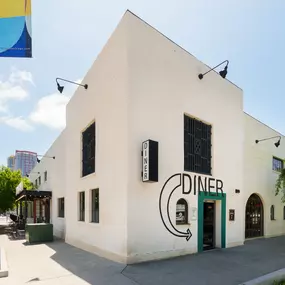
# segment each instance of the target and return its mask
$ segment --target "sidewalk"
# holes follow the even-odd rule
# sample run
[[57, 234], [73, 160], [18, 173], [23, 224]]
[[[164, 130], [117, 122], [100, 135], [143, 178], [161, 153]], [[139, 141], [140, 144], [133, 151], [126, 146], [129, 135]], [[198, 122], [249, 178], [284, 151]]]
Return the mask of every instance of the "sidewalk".
[[72, 285], [85, 285], [90, 284], [103, 285], [155, 285], [159, 284], [168, 285], [222, 285], [237, 285], [244, 282], [285, 267], [285, 237], [280, 237], [268, 239], [259, 239], [248, 242], [243, 246], [222, 250], [216, 250], [194, 255], [190, 255], [173, 259], [127, 266], [113, 262], [73, 247], [58, 241], [51, 243], [25, 246], [22, 241], [11, 241], [3, 234], [0, 238], [0, 247], [5, 246], [9, 267], [9, 277], [0, 279], [0, 285], [20, 285], [32, 283], [40, 285], [57, 285], [61, 284]]
[[68, 245], [60, 241], [56, 241], [52, 243], [33, 245], [24, 245], [24, 240], [17, 240], [12, 241], [8, 239], [6, 235], [0, 235], [0, 246], [5, 248], [8, 261], [9, 271], [9, 277], [5, 278], [0, 278], [0, 285], [25, 285], [29, 284], [46, 285], [83, 285], [92, 284], [105, 285], [109, 284], [124, 285], [133, 285], [136, 284], [120, 273], [126, 266], [106, 260], [97, 256]]

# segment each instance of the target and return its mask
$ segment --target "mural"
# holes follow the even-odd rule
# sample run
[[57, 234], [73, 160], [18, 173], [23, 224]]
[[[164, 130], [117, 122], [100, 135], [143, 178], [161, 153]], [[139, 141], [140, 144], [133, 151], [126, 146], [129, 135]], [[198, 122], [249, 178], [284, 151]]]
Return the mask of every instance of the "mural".
[[[175, 191], [176, 190], [180, 187], [184, 188], [184, 184], [182, 181], [184, 180], [181, 173], [179, 173], [171, 176], [165, 183], [161, 191], [159, 199], [159, 209], [161, 218], [164, 225], [167, 230], [173, 235], [177, 237], [185, 238], [188, 242], [192, 236], [192, 234], [189, 227], [186, 231], [184, 231], [178, 230], [174, 225], [170, 216], [170, 201], [171, 197]], [[164, 203], [166, 203], [166, 212], [161, 210]], [[183, 194], [184, 190], [182, 190]]]
[[[216, 179], [212, 177], [203, 177], [199, 175], [193, 175], [192, 177], [188, 174], [182, 173], [178, 173], [171, 176], [165, 183], [160, 193], [159, 200], [159, 209], [161, 218], [164, 225], [168, 232], [177, 237], [185, 238], [188, 242], [192, 236], [189, 226], [186, 230], [182, 231], [175, 227], [170, 214], [170, 201], [173, 194], [180, 188], [181, 194], [188, 194], [193, 193], [193, 195], [201, 195], [202, 192], [207, 196], [219, 196], [220, 193], [222, 197], [224, 196], [223, 189], [223, 183], [220, 179]], [[178, 199], [176, 206], [176, 225], [182, 224], [184, 225], [188, 225], [188, 205], [186, 199]], [[186, 187], [186, 180], [188, 180], [188, 187]], [[162, 210], [166, 208], [166, 212]]]
[[31, 22], [31, 0], [0, 0], [1, 4], [0, 13], [0, 57], [13, 57], [32, 58], [32, 45]]

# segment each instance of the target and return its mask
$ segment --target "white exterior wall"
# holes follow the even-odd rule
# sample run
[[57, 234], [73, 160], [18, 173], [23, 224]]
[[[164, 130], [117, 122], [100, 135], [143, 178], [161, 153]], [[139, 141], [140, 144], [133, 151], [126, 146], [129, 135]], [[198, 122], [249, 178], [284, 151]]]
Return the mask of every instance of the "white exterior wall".
[[[89, 85], [88, 90], [79, 87], [67, 106], [66, 129], [55, 142], [46, 155], [56, 156], [56, 160], [44, 159], [34, 168], [33, 172], [48, 170], [48, 182], [41, 185], [40, 190], [53, 190], [52, 219], [56, 234], [65, 236], [66, 242], [73, 245], [118, 261], [130, 263], [197, 252], [198, 220], [191, 220], [191, 209], [198, 207], [198, 196], [181, 194], [177, 190], [171, 200], [171, 215], [175, 223], [175, 203], [182, 196], [188, 201], [190, 225], [192, 237], [188, 242], [183, 238], [174, 237], [164, 228], [159, 211], [159, 196], [163, 185], [170, 176], [176, 173], [184, 173], [184, 126], [183, 117], [185, 113], [212, 125], [212, 177], [223, 181], [226, 195], [226, 247], [243, 244], [245, 225], [245, 204], [251, 193], [258, 193], [264, 202], [265, 216], [265, 235], [270, 236], [285, 233], [280, 197], [275, 197], [273, 186], [278, 175], [272, 172], [272, 155], [282, 158], [285, 154], [285, 147], [281, 144], [277, 150], [271, 141], [255, 145], [255, 139], [273, 136], [278, 134], [249, 116], [243, 113], [243, 91], [214, 72], [209, 73], [203, 80], [198, 80], [198, 73], [206, 72], [209, 68], [128, 11], [82, 82]], [[148, 139], [159, 141], [159, 183], [142, 183], [141, 178], [142, 164], [141, 152], [142, 142]], [[96, 124], [96, 162], [95, 173], [81, 178], [81, 132], [95, 120]], [[91, 210], [90, 190], [98, 188], [100, 192], [100, 224], [90, 223]], [[78, 195], [79, 191], [85, 191], [85, 222], [78, 221]], [[65, 219], [57, 218], [57, 198], [65, 196]], [[276, 221], [270, 221], [269, 210], [271, 204], [275, 205]], [[235, 221], [229, 222], [229, 209], [235, 209]], [[185, 230], [187, 226], [179, 226], [179, 230]], [[240, 189], [240, 194], [235, 193], [235, 189]], [[217, 234], [217, 243], [222, 238]], [[217, 213], [221, 210], [217, 202]]]
[[[88, 90], [79, 87], [67, 107], [66, 148], [66, 166], [68, 178], [66, 188], [66, 241], [71, 244], [106, 256], [124, 262], [127, 250], [127, 197], [128, 171], [128, 137], [127, 133], [128, 111], [127, 97], [128, 93], [127, 87], [126, 28], [124, 19], [119, 25], [88, 73], [82, 83], [89, 85]], [[96, 160], [95, 173], [81, 178], [81, 133], [94, 119], [96, 123]], [[90, 201], [90, 190], [99, 188], [100, 204], [100, 224], [90, 223], [91, 206]], [[85, 222], [78, 221], [78, 195], [79, 191], [85, 191]]]
[[[243, 163], [243, 96], [241, 90], [214, 72], [210, 73], [202, 80], [198, 79], [198, 74], [207, 71], [207, 67], [192, 56], [152, 28], [131, 14], [127, 14], [129, 23], [129, 70], [130, 98], [129, 142], [130, 147], [129, 164], [128, 211], [128, 261], [133, 262], [155, 258], [160, 258], [193, 252], [197, 252], [197, 221], [191, 221], [190, 229], [193, 235], [189, 242], [182, 238], [178, 238], [170, 234], [164, 227], [160, 217], [158, 201], [161, 189], [166, 180], [173, 174], [184, 172], [184, 113], [191, 115], [212, 125], [212, 171], [213, 177], [224, 181], [224, 192], [227, 193], [226, 246], [242, 244], [244, 240], [243, 219], [244, 215], [242, 194], [234, 194], [235, 189], [243, 189], [242, 171]], [[141, 143], [147, 139], [151, 139], [159, 142], [159, 183], [142, 183], [140, 175], [141, 169]], [[172, 217], [175, 224], [175, 205], [178, 199], [183, 196], [187, 200], [190, 207], [197, 207], [197, 196], [190, 195], [182, 195], [181, 191], [176, 193], [171, 201]], [[236, 222], [228, 222], [228, 211], [231, 207], [236, 210]], [[180, 230], [185, 230], [188, 226], [179, 226]]]
[[[244, 178], [244, 187], [246, 195], [244, 197], [244, 209], [247, 201], [251, 194], [255, 193], [259, 195], [263, 203], [264, 211], [264, 235], [268, 237], [285, 234], [285, 220], [283, 220], [283, 205], [281, 202], [280, 196], [275, 196], [275, 184], [278, 177], [279, 173], [272, 169], [272, 162], [273, 156], [281, 159], [285, 159], [285, 138], [279, 133], [245, 113], [245, 155]], [[276, 136], [282, 136], [280, 147], [276, 148], [274, 144], [279, 139], [264, 141], [256, 144], [254, 140], [267, 138]], [[270, 210], [271, 204], [275, 206], [275, 220], [271, 221], [270, 216]]]
[[[51, 157], [55, 156], [55, 160], [47, 157], [38, 157], [42, 160], [33, 169], [30, 175], [30, 180], [34, 183], [37, 178], [41, 175], [41, 184], [38, 188], [38, 190], [47, 191], [52, 191], [51, 212], [50, 216], [51, 218], [51, 223], [53, 223], [54, 232], [54, 236], [65, 239], [65, 218], [58, 217], [58, 198], [65, 197], [66, 181], [65, 163], [66, 159], [65, 154], [65, 129], [55, 141], [48, 151], [44, 155]], [[47, 181], [44, 181], [44, 172], [47, 171]], [[37, 174], [38, 171], [41, 174]]]

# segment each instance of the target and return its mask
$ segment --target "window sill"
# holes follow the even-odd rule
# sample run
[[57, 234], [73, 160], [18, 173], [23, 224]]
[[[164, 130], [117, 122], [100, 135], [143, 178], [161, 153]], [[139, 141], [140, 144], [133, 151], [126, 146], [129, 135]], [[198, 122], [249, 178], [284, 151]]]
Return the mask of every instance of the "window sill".
[[186, 226], [184, 225], [188, 226], [186, 225], [190, 226], [192, 224], [190, 223], [186, 223], [182, 224], [176, 224], [176, 226]]
[[59, 216], [56, 218], [65, 219], [65, 217], [59, 217]]
[[79, 223], [85, 223], [85, 220], [78, 220]]
[[213, 177], [213, 173], [206, 173], [208, 174], [200, 172], [197, 171], [197, 172], [184, 169], [184, 172], [191, 173], [199, 175], [208, 176]]
[[80, 176], [81, 179], [86, 179], [91, 177], [96, 176], [96, 172], [89, 174], [85, 176]]
[[89, 223], [89, 224], [95, 227], [98, 227], [102, 225], [100, 223], [90, 222]]

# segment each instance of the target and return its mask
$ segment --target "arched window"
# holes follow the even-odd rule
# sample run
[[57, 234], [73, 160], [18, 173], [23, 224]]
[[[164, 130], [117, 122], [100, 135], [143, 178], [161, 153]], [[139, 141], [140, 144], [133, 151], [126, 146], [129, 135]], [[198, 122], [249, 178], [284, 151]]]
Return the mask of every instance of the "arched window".
[[283, 218], [285, 221], [285, 206], [283, 206]]
[[271, 220], [275, 220], [275, 212], [274, 205], [271, 205], [270, 212], [270, 218]]
[[188, 204], [186, 200], [182, 198], [178, 200], [176, 206], [176, 224], [188, 224]]

